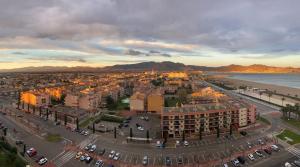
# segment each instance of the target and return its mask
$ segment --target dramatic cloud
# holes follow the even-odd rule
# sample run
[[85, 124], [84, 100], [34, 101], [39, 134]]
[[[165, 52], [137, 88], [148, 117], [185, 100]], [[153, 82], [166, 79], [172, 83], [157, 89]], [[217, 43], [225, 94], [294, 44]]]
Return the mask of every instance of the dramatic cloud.
[[[237, 0], [212, 1], [206, 0], [192, 0], [188, 1], [176, 0], [90, 0], [86, 1], [80, 0], [0, 0], [0, 54], [7, 54], [5, 50], [9, 49], [13, 58], [7, 58], [1, 61], [16, 61], [15, 56], [19, 56], [19, 59], [27, 59], [30, 55], [32, 59], [39, 60], [63, 61], [65, 55], [49, 58], [45, 58], [44, 54], [37, 55], [30, 52], [19, 52], [20, 49], [44, 50], [46, 54], [50, 50], [67, 50], [85, 53], [86, 57], [94, 57], [100, 63], [103, 56], [108, 63], [109, 61], [106, 56], [117, 57], [148, 57], [153, 56], [153, 60], [168, 60], [175, 57], [176, 61], [204, 65], [203, 62], [209, 63], [206, 58], [215, 57], [212, 61], [217, 60], [230, 59], [229, 63], [238, 60], [241, 64], [259, 63], [258, 59], [279, 59], [285, 57], [292, 57], [296, 59], [300, 57], [300, 22], [298, 17], [300, 13], [300, 0], [245, 0], [241, 1]], [[72, 57], [75, 62], [88, 62], [87, 58], [81, 58]], [[279, 64], [283, 61], [269, 61], [274, 65]], [[228, 60], [218, 63], [222, 66]], [[187, 62], [191, 57], [196, 60]], [[296, 66], [300, 65], [290, 64]]]

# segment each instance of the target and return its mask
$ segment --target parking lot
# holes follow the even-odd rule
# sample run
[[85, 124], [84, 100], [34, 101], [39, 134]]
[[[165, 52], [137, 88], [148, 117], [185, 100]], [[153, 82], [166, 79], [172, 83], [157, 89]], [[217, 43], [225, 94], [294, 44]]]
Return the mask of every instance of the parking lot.
[[[130, 135], [130, 128], [132, 128], [134, 138], [135, 137], [146, 138], [146, 134], [148, 129], [150, 138], [154, 138], [158, 137], [160, 130], [160, 119], [156, 116], [154, 116], [150, 114], [139, 114], [141, 115], [133, 116], [132, 115], [131, 120], [129, 120], [128, 127], [124, 127], [119, 131], [123, 132], [126, 137]], [[144, 128], [142, 129], [144, 130], [139, 130], [137, 126], [137, 124]], [[148, 120], [141, 119], [144, 117], [148, 117]]]
[[[242, 145], [232, 147], [231, 145], [225, 146], [224, 144], [224, 149], [221, 151], [215, 149], [207, 150], [201, 150], [201, 146], [199, 149], [195, 149], [195, 145], [204, 145], [208, 143], [207, 141], [190, 142], [189, 146], [185, 149], [184, 146], [179, 146], [175, 149], [181, 149], [192, 150], [190, 151], [179, 151], [178, 153], [173, 149], [168, 149], [156, 148], [149, 151], [147, 149], [142, 152], [138, 152], [133, 148], [127, 145], [125, 147], [121, 147], [117, 145], [110, 145], [103, 140], [95, 142], [97, 149], [103, 148], [105, 149], [105, 153], [97, 158], [94, 158], [93, 161], [88, 164], [80, 162], [79, 160], [73, 160], [68, 163], [74, 164], [78, 164], [80, 166], [92, 166], [96, 163], [97, 159], [102, 159], [108, 164], [113, 164], [117, 166], [121, 164], [141, 165], [143, 160], [144, 155], [149, 157], [148, 166], [156, 166], [165, 165], [167, 156], [170, 160], [171, 167], [172, 166], [203, 164], [208, 162], [212, 162], [216, 160], [222, 160], [224, 163], [237, 157], [236, 153], [238, 153], [245, 157], [246, 160], [244, 165], [252, 164], [256, 162], [261, 159], [271, 157], [263, 151], [264, 157], [259, 157], [254, 154], [255, 161], [250, 161], [247, 157], [248, 153], [251, 149], [253, 153], [254, 152], [253, 148], [258, 149], [266, 147], [266, 144], [260, 145], [257, 141], [253, 141], [251, 145], [252, 148], [249, 148], [248, 143], [240, 144]], [[120, 158], [117, 160], [113, 160], [109, 159], [109, 154], [113, 149], [116, 153], [120, 153]], [[228, 166], [232, 166], [232, 162], [228, 162]], [[178, 159], [182, 156], [182, 162]], [[264, 143], [268, 139], [263, 139]], [[81, 149], [76, 151], [82, 151]], [[276, 152], [273, 154], [277, 154]]]

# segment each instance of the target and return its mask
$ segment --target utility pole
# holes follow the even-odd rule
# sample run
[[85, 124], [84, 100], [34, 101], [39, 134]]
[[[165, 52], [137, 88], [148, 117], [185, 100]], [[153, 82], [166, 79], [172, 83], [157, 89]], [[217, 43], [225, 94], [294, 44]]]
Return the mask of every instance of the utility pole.
[[117, 130], [115, 126], [114, 129], [114, 137], [116, 140], [117, 134], [116, 130]]

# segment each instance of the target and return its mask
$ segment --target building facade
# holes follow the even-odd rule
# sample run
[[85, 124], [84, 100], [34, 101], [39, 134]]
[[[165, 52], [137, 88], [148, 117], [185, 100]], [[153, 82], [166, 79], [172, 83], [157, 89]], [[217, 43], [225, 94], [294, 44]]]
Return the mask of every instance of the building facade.
[[237, 130], [240, 128], [245, 127], [254, 123], [255, 123], [256, 108], [252, 105], [248, 105], [244, 103], [236, 106], [231, 103], [221, 104], [217, 104], [212, 104], [187, 105], [180, 107], [166, 107], [161, 115], [161, 120], [162, 136], [165, 137], [178, 138], [184, 135], [188, 137], [196, 137], [200, 135], [200, 129], [202, 135], [211, 135], [215, 134], [219, 131], [221, 133], [226, 133], [230, 131], [230, 128]]

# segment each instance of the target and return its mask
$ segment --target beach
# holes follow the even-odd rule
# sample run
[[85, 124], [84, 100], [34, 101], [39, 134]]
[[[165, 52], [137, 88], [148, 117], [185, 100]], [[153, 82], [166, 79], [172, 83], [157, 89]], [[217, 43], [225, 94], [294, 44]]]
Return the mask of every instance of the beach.
[[300, 89], [287, 87], [283, 86], [274, 85], [270, 84], [260, 83], [249, 81], [242, 80], [236, 79], [228, 78], [222, 77], [224, 78], [219, 78], [217, 79], [224, 82], [228, 85], [232, 85], [233, 87], [246, 86], [254, 88], [264, 89], [268, 89], [268, 90], [272, 91], [276, 90], [277, 93], [287, 95], [293, 96], [298, 95], [299, 98], [300, 96]]

